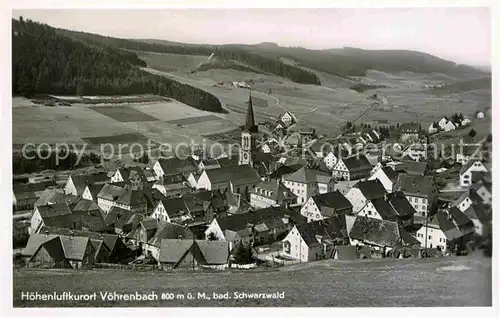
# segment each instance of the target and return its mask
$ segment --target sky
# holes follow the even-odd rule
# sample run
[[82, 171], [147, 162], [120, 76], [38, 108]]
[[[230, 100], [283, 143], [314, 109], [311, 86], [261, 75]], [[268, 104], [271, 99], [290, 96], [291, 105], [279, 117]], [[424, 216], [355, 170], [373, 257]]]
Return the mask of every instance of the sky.
[[13, 10], [13, 16], [42, 22], [56, 27], [101, 34], [114, 37], [159, 39], [180, 42], [208, 44], [254, 44], [264, 42], [273, 42], [283, 46], [299, 46], [314, 49], [340, 48], [346, 46], [368, 49], [403, 49], [416, 50], [432, 54], [455, 62], [476, 65], [491, 65], [491, 45], [490, 10], [486, 8], [463, 7], [459, 8], [443, 7], [441, 8], [374, 8], [282, 9], [169, 9], [131, 10], [119, 9]]

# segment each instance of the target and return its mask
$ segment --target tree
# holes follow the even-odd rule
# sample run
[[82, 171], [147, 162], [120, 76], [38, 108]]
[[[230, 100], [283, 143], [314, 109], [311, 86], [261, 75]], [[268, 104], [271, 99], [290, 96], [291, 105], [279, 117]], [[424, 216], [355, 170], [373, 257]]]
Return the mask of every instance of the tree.
[[488, 134], [486, 141], [488, 142], [492, 142], [492, 134], [490, 134], [492, 133]]
[[476, 131], [473, 129], [472, 128], [468, 134], [469, 137], [474, 138], [476, 135]]
[[218, 240], [217, 236], [214, 232], [210, 232], [208, 235], [208, 237], [207, 237], [209, 241], [216, 241]]
[[249, 264], [253, 262], [253, 258], [252, 249], [249, 245], [244, 245], [244, 244], [240, 242], [236, 247], [233, 255], [235, 263], [240, 264]]

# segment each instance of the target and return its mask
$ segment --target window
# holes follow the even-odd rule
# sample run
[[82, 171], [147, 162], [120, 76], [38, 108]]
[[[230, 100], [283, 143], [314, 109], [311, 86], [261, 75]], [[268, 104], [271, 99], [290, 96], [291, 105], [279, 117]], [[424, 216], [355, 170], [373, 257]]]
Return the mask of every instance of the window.
[[408, 197], [408, 201], [411, 202], [412, 202], [413, 197], [412, 199], [412, 197]]
[[371, 215], [371, 211], [368, 211], [368, 215]]
[[432, 237], [430, 234], [428, 237], [429, 240], [433, 238]]
[[419, 210], [419, 205], [415, 205], [414, 209], [415, 208], [417, 210]]

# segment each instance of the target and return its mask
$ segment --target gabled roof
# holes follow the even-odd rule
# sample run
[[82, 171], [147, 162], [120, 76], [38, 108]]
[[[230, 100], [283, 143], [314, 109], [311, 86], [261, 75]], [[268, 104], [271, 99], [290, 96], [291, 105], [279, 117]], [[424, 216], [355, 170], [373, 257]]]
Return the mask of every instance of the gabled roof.
[[445, 211], [438, 211], [433, 217], [429, 225], [433, 225], [437, 227], [442, 230], [447, 239], [451, 241], [464, 235], [462, 233], [453, 221], [453, 218]]
[[412, 205], [411, 205], [406, 197], [403, 192], [399, 191], [395, 191], [386, 195], [387, 199], [388, 202], [399, 216], [404, 218], [406, 216], [414, 215], [416, 212]]
[[404, 173], [400, 173], [394, 187], [394, 191], [401, 191], [405, 193], [405, 195], [424, 196], [428, 196], [432, 192], [435, 187], [434, 177], [430, 176], [413, 175]]
[[88, 188], [91, 195], [94, 200], [98, 198], [97, 197], [100, 192], [104, 186], [104, 184], [93, 184], [91, 185], [87, 185], [87, 189]]
[[242, 185], [253, 183], [258, 183], [262, 181], [258, 173], [255, 169], [248, 165], [242, 165], [240, 166], [220, 168], [203, 171], [208, 177], [212, 185], [230, 182], [236, 187]]
[[48, 188], [56, 186], [55, 182], [53, 181], [45, 181], [47, 182], [32, 183], [18, 184], [14, 184], [13, 187], [13, 191], [15, 196], [17, 197], [21, 195], [23, 193], [35, 193], [43, 191]]
[[98, 205], [94, 201], [85, 199], [81, 199], [77, 201], [73, 208], [73, 211], [87, 212], [90, 211], [100, 211], [100, 209]]
[[82, 194], [86, 186], [90, 184], [101, 183], [103, 183], [109, 181], [109, 178], [105, 172], [101, 172], [103, 173], [90, 174], [86, 175], [69, 175], [72, 180], [76, 190], [77, 190], [78, 196]]
[[165, 210], [170, 218], [174, 218], [181, 215], [185, 215], [189, 214], [189, 210], [184, 199], [179, 197], [180, 198], [172, 198], [164, 200], [160, 200], [164, 206]]
[[53, 188], [49, 188], [45, 190], [44, 190], [34, 205], [39, 206], [49, 204], [60, 203], [60, 204], [65, 202], [69, 204], [71, 204], [75, 202], [78, 198], [75, 196], [70, 195], [66, 195], [61, 191], [63, 190]]
[[467, 209], [463, 212], [468, 218], [472, 220], [473, 219], [478, 220], [483, 224], [488, 222], [491, 221], [491, 216], [484, 207], [483, 204], [477, 203], [473, 204]]
[[44, 226], [40, 229], [40, 234], [31, 234], [34, 235], [41, 235], [45, 236], [44, 232], [47, 232], [49, 236], [51, 235], [55, 236], [62, 235], [70, 236], [72, 234], [75, 236], [83, 237], [87, 237], [91, 239], [99, 240], [103, 240], [104, 244], [112, 251], [114, 248], [118, 239], [119, 239], [118, 235], [112, 234], [92, 232], [93, 231], [84, 231], [74, 230], [67, 228], [60, 228]]
[[382, 198], [380, 198], [372, 199], [371, 202], [378, 213], [382, 218], [384, 220], [395, 220], [398, 216], [398, 214], [393, 208], [385, 199], [383, 196]]
[[123, 228], [123, 226], [129, 222], [131, 218], [134, 213], [132, 211], [113, 206], [108, 212], [105, 218], [105, 222], [107, 226], [114, 225], [115, 228], [119, 228], [119, 229]]
[[381, 166], [380, 171], [381, 169], [388, 178], [390, 180], [393, 182], [395, 182], [397, 180], [398, 174], [396, 171], [389, 167], [382, 167]]
[[335, 211], [351, 208], [353, 207], [350, 201], [338, 190], [333, 192], [329, 192], [312, 196], [312, 199], [315, 203], [318, 208], [323, 212], [322, 208], [325, 207], [331, 208], [337, 210]]
[[43, 221], [46, 226], [53, 227], [73, 229], [81, 229], [86, 228], [90, 231], [100, 232], [106, 230], [106, 225], [103, 216], [99, 210], [95, 210], [91, 211], [74, 211], [70, 214], [59, 215], [48, 217], [44, 217]]
[[372, 169], [372, 166], [368, 160], [365, 155], [361, 155], [357, 156], [353, 156], [348, 158], [342, 159], [343, 162], [348, 170], [351, 172], [362, 170]]
[[25, 256], [32, 256], [38, 249], [40, 245], [57, 237], [59, 235], [51, 234], [46, 234], [45, 231], [38, 234], [34, 233], [30, 235], [26, 246], [22, 251], [22, 255]]
[[162, 239], [160, 244], [159, 263], [171, 263], [175, 264], [179, 262], [183, 257], [191, 248], [193, 244], [192, 240], [188, 239]]
[[323, 220], [315, 221], [307, 223], [298, 224], [296, 227], [301, 236], [307, 245], [310, 247], [316, 246], [320, 244], [316, 236], [320, 236], [326, 239], [346, 238], [347, 234], [345, 224], [345, 219], [338, 217], [332, 217]]
[[280, 166], [274, 171], [269, 175], [270, 178], [277, 179], [281, 178], [282, 176], [291, 174], [297, 171], [302, 168], [302, 165], [298, 164], [294, 165], [282, 165]]
[[464, 173], [477, 162], [480, 162], [484, 167], [484, 164], [480, 161], [482, 160], [476, 159], [472, 159], [467, 162], [467, 163], [462, 166], [459, 173], [460, 173], [461, 176]]
[[130, 187], [128, 187], [120, 196], [116, 201], [118, 203], [130, 206], [134, 206], [143, 204], [147, 204], [148, 201], [144, 191], [140, 190], [135, 190]]
[[291, 220], [289, 221], [296, 223], [305, 223], [307, 219], [297, 212], [282, 206], [278, 207], [271, 207], [250, 211], [246, 213], [236, 214], [221, 218], [215, 218], [221, 230], [224, 231], [227, 229], [236, 232], [247, 229], [249, 224], [253, 224], [254, 225], [262, 223], [266, 223], [275, 221], [279, 221], [282, 225], [285, 224], [284, 220], [288, 215]]
[[105, 184], [99, 193], [97, 197], [100, 198], [112, 201], [118, 200], [117, 199], [127, 190], [123, 187], [122, 187], [112, 184]]
[[239, 160], [238, 156], [231, 156], [233, 157], [225, 158], [221, 158], [217, 159], [219, 164], [221, 168], [227, 167], [231, 167], [238, 166], [239, 164]]
[[38, 206], [37, 208], [40, 214], [40, 215], [43, 219], [57, 216], [68, 215], [66, 214], [71, 214], [72, 212], [69, 206], [66, 202], [62, 202], [64, 203], [49, 204]]
[[380, 198], [384, 197], [387, 193], [384, 186], [383, 185], [380, 180], [376, 179], [372, 180], [360, 181], [353, 186], [353, 188], [356, 188], [360, 190], [363, 195], [366, 199], [371, 200], [376, 198]]
[[281, 183], [281, 181], [276, 179], [269, 179], [258, 184], [251, 192], [257, 195], [267, 197], [275, 201], [279, 201], [287, 199], [293, 199], [297, 197], [291, 190]]
[[303, 167], [291, 174], [285, 176], [283, 180], [294, 182], [302, 183], [306, 183], [317, 182], [317, 173], [319, 173], [319, 171], [314, 170], [304, 167]]
[[194, 242], [199, 249], [203, 257], [206, 262], [206, 265], [220, 265], [228, 263], [229, 253], [229, 242], [223, 241], [198, 240], [197, 240]]
[[158, 226], [156, 231], [154, 235], [148, 242], [148, 244], [159, 247], [161, 243], [161, 240], [166, 239], [179, 239], [180, 237], [184, 240], [193, 238], [193, 234], [191, 230], [187, 227], [163, 221], [164, 222], [158, 222]]
[[396, 166], [399, 171], [404, 171], [408, 173], [408, 174], [417, 175], [424, 175], [426, 171], [428, 166], [427, 162], [421, 162], [410, 160], [402, 160], [400, 165]]
[[159, 221], [157, 219], [149, 217], [145, 217], [140, 223], [147, 231], [151, 230], [155, 230], [157, 229], [159, 225]]
[[[394, 222], [367, 217], [362, 216], [358, 216], [349, 234], [352, 239], [356, 239], [367, 243], [382, 246], [393, 247], [402, 243], [406, 245], [420, 244], [413, 236], [409, 235], [395, 222]], [[405, 233], [402, 236], [401, 233]]]
[[168, 175], [170, 174], [174, 174], [192, 172], [196, 172], [198, 168], [194, 161], [190, 157], [186, 159], [180, 159], [176, 157], [167, 159], [163, 158], [158, 159], [158, 163], [159, 163], [164, 173]]
[[85, 252], [90, 241], [88, 237], [68, 236], [63, 236], [59, 236], [65, 253], [65, 258], [69, 260], [73, 260], [82, 261], [85, 255]]
[[156, 184], [161, 185], [167, 187], [171, 185], [175, 185], [179, 184], [183, 185], [183, 183], [187, 180], [183, 174], [181, 173], [177, 173], [179, 174], [175, 174], [165, 175], [159, 178]]

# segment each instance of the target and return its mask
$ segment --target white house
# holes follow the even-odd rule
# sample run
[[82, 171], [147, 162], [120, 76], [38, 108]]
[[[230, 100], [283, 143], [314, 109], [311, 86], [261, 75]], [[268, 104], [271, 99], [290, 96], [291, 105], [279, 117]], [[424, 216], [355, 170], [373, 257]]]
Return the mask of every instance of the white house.
[[324, 156], [323, 160], [326, 166], [329, 170], [333, 170], [333, 169], [337, 163], [338, 158], [337, 157], [333, 152], [334, 151], [330, 151]]
[[470, 187], [472, 184], [472, 176], [473, 172], [487, 172], [488, 170], [482, 162], [478, 159], [473, 159], [469, 161], [460, 169], [460, 185], [463, 187]]
[[393, 187], [395, 182], [396, 182], [398, 174], [391, 168], [386, 167], [382, 167], [372, 174], [368, 180], [373, 180], [378, 179], [382, 184], [387, 192], [389, 193], [393, 191]]
[[271, 179], [262, 182], [255, 187], [250, 193], [250, 206], [258, 208], [264, 208], [272, 206], [283, 205], [287, 205], [296, 203], [297, 196], [288, 188], [282, 184], [281, 180]]
[[439, 129], [439, 125], [436, 126], [436, 124], [435, 126], [433, 122], [429, 127], [428, 129], [428, 133], [431, 134], [437, 133]]
[[442, 131], [451, 131], [456, 129], [456, 127], [454, 123], [447, 118], [445, 117], [443, 117], [438, 123], [439, 126]]
[[169, 159], [162, 158], [158, 159], [153, 165], [153, 169], [157, 178], [163, 177], [161, 176], [165, 175], [169, 175], [183, 173], [187, 174], [197, 172], [198, 166], [194, 162], [194, 160], [190, 157], [186, 159], [180, 159], [175, 157], [173, 158], [167, 158]]
[[310, 197], [318, 193], [318, 185], [316, 177], [316, 173], [314, 170], [303, 167], [302, 168], [293, 173], [282, 177], [283, 183], [286, 187], [290, 189], [297, 197], [297, 203], [304, 204], [308, 199]]
[[281, 115], [280, 119], [282, 123], [283, 123], [288, 127], [294, 123], [295, 122], [295, 118], [294, 117], [291, 113], [287, 111], [282, 115]]
[[461, 126], [465, 126], [470, 124], [471, 122], [471, 120], [467, 118], [464, 117], [461, 122]]
[[332, 175], [336, 178], [349, 181], [350, 180], [360, 179], [368, 177], [373, 167], [368, 160], [365, 155], [360, 155], [347, 158], [340, 158], [335, 165], [332, 171]]
[[481, 119], [483, 119], [485, 116], [484, 112], [480, 111], [476, 112], [476, 118]]
[[97, 196], [97, 203], [100, 208], [106, 213], [114, 206], [116, 201], [126, 190], [125, 188], [115, 185], [109, 184], [105, 184]]
[[348, 201], [341, 192], [337, 190], [337, 191], [320, 194], [310, 197], [306, 203], [301, 208], [300, 212], [303, 216], [307, 218], [307, 222], [311, 222], [326, 219], [330, 217], [342, 215], [351, 214], [353, 207], [349, 200]]
[[378, 198], [384, 197], [387, 193], [382, 183], [377, 179], [372, 180], [362, 181], [357, 183], [349, 190], [345, 196], [351, 203], [353, 207], [353, 213], [357, 214], [360, 210], [364, 208], [369, 201], [373, 199]]

